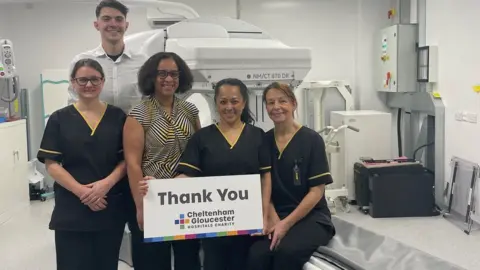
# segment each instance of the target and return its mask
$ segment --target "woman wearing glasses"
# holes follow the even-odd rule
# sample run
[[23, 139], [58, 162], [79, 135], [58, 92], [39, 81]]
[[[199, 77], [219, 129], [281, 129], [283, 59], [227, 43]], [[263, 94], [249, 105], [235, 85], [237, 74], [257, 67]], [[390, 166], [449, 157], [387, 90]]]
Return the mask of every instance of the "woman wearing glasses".
[[193, 77], [187, 64], [175, 53], [161, 52], [151, 56], [140, 69], [138, 77], [139, 89], [146, 98], [129, 113], [124, 129], [124, 145], [128, 176], [135, 207], [131, 213], [136, 213], [138, 228], [129, 228], [132, 232], [133, 252], [137, 252], [142, 261], [135, 263], [137, 270], [152, 269], [159, 270], [171, 270], [171, 245], [173, 245], [175, 270], [200, 270], [199, 248], [201, 244], [196, 240], [188, 240], [171, 242], [151, 243], [143, 243], [143, 197], [139, 191], [139, 182], [146, 176], [152, 176], [157, 179], [170, 179], [177, 176], [176, 167], [188, 141], [195, 131], [201, 128], [198, 116], [198, 110], [193, 104], [178, 98], [174, 94], [183, 93], [191, 89]]
[[100, 102], [99, 96], [104, 84], [104, 73], [99, 63], [91, 59], [81, 59], [74, 65], [71, 75], [71, 85], [79, 95], [76, 103], [56, 111], [49, 117], [37, 157], [39, 161], [46, 164], [46, 169], [55, 181], [55, 205], [49, 226], [55, 233], [57, 269], [62, 270], [92, 269], [113, 270], [118, 268], [118, 259], [126, 218], [124, 211], [125, 194], [121, 193], [129, 186], [125, 176], [125, 165], [123, 160], [122, 131], [126, 116], [122, 109]]

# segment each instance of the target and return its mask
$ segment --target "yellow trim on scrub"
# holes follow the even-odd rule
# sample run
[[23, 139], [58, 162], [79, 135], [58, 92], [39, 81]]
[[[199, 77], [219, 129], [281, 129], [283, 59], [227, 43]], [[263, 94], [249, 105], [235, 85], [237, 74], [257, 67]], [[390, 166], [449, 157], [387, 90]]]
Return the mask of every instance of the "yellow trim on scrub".
[[38, 150], [46, 153], [55, 154], [63, 154], [60, 152], [49, 150], [43, 149], [41, 148]]
[[89, 135], [93, 136], [96, 130], [96, 129], [101, 122], [104, 116], [108, 106], [105, 102], [105, 109], [102, 114], [96, 126], [94, 127], [91, 126], [87, 120], [86, 116], [79, 110], [76, 104], [73, 104], [74, 108], [77, 110], [91, 130], [91, 134]]
[[196, 170], [200, 172], [202, 171], [197, 167], [187, 163], [181, 162], [179, 162], [179, 165], [182, 165]]
[[244, 122], [241, 130], [237, 137], [233, 143], [230, 142], [226, 136], [222, 131], [218, 125], [218, 124], [215, 125], [222, 135], [227, 142], [230, 146], [230, 150], [231, 148], [232, 150], [238, 141], [240, 137], [243, 132], [244, 127], [245, 129], [245, 124]]
[[268, 167], [261, 167], [260, 170], [266, 170], [271, 169], [271, 166], [266, 166]]
[[283, 149], [281, 151], [280, 148], [278, 145], [277, 138], [276, 140], [275, 131], [274, 133], [275, 143], [280, 153], [279, 154], [278, 159], [280, 159], [284, 151], [287, 147], [291, 141], [295, 136], [297, 133], [302, 127], [301, 125], [295, 132], [285, 145]]
[[324, 173], [313, 176], [307, 179], [311, 180], [319, 178], [327, 175], [332, 175], [328, 172], [326, 173]]

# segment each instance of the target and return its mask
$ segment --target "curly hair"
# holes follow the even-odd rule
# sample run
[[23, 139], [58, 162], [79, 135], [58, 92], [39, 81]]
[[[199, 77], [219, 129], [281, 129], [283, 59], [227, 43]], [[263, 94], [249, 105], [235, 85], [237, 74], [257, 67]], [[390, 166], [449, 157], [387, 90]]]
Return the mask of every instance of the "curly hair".
[[143, 65], [140, 69], [138, 75], [138, 84], [140, 92], [145, 96], [150, 96], [154, 95], [155, 91], [155, 82], [157, 77], [158, 71], [158, 66], [161, 61], [165, 59], [172, 59], [176, 63], [179, 73], [179, 84], [176, 93], [184, 93], [192, 88], [193, 76], [190, 69], [183, 59], [175, 53], [171, 52], [159, 52], [148, 59]]

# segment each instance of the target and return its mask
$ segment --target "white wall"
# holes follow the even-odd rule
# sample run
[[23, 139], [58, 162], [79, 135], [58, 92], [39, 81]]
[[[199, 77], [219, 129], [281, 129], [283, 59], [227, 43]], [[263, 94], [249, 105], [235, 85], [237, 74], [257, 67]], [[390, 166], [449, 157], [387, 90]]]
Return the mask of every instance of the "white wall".
[[[372, 88], [372, 73], [370, 69], [372, 60], [372, 45], [374, 32], [388, 24], [386, 13], [388, 5], [381, 0], [297, 0], [293, 1], [277, 0], [241, 0], [241, 19], [258, 26], [288, 45], [294, 46], [311, 47], [313, 51], [312, 71], [306, 79], [315, 80], [347, 80], [352, 86], [358, 108], [385, 110], [384, 102]], [[39, 146], [43, 122], [42, 117], [39, 74], [44, 69], [67, 67], [72, 57], [79, 52], [95, 47], [99, 44], [99, 35], [93, 27], [94, 11], [94, 4], [52, 4], [41, 3], [28, 7], [24, 4], [2, 4], [0, 10], [8, 14], [7, 19], [15, 27], [6, 33], [14, 43], [18, 69], [21, 76], [22, 87], [29, 89], [32, 130], [33, 129], [31, 153], [35, 154]], [[190, 5], [202, 16], [236, 16], [236, 0], [184, 0], [180, 2]], [[149, 28], [145, 18], [145, 10], [137, 7], [132, 9], [129, 15], [130, 27], [127, 34], [143, 31]]]
[[375, 91], [373, 82], [374, 68], [374, 51], [379, 48], [374, 46], [375, 36], [380, 30], [391, 25], [391, 21], [389, 20], [387, 15], [388, 11], [391, 7], [391, 1], [383, 0], [360, 0], [359, 3], [358, 21], [356, 34], [357, 34], [355, 75], [356, 81], [356, 89], [361, 95], [354, 96], [361, 108], [384, 111], [390, 111], [385, 104], [386, 98], [386, 94]]
[[[8, 20], [7, 16], [8, 14], [7, 10], [1, 8], [1, 5], [0, 7], [0, 39], [3, 39], [8, 38], [7, 34], [8, 24]], [[6, 85], [5, 81], [1, 81], [0, 79], [0, 95], [2, 95], [2, 91], [4, 90]], [[1, 107], [5, 106], [1, 100], [0, 103], [0, 107]]]
[[389, 21], [386, 15], [389, 8], [389, 1], [373, 0], [338, 0], [334, 1], [328, 0], [299, 0], [291, 1], [261, 0], [241, 0], [241, 19], [261, 27], [273, 36], [292, 46], [304, 46], [312, 48], [312, 69], [305, 80], [345, 80], [352, 85], [357, 106], [371, 109], [386, 110], [382, 96], [373, 91], [371, 66], [373, 49], [372, 45], [375, 31], [389, 25]]
[[446, 163], [445, 174], [446, 178], [450, 176], [449, 162], [453, 155], [475, 162], [480, 163], [480, 142], [477, 137], [480, 133], [480, 125], [455, 121], [455, 111], [465, 111], [480, 114], [480, 95], [472, 91], [472, 86], [480, 84], [480, 54], [479, 45], [480, 39], [479, 35], [480, 23], [478, 15], [480, 8], [480, 1], [476, 0], [445, 0], [441, 1], [433, 0], [427, 0], [427, 18], [426, 39], [427, 45], [437, 45], [439, 49], [439, 81], [437, 89], [441, 94], [446, 105], [445, 136], [445, 153]]
[[[8, 14], [7, 10], [1, 8], [1, 5], [0, 8], [0, 39], [8, 38], [7, 33], [6, 33], [8, 28], [7, 25], [8, 24], [7, 15]], [[2, 92], [5, 88], [6, 84], [4, 81], [0, 81], [0, 95], [4, 94]], [[0, 107], [4, 105], [2, 103], [0, 100]]]
[[312, 70], [305, 80], [346, 80], [355, 84], [355, 69], [354, 60], [356, 37], [357, 1], [345, 0], [332, 1], [306, 0], [285, 1], [257, 0], [241, 0], [241, 19], [256, 25], [265, 30], [271, 35], [292, 46], [312, 47]]
[[5, 37], [5, 33], [7, 26], [8, 21], [7, 20], [7, 11], [4, 9], [0, 8], [0, 37]]

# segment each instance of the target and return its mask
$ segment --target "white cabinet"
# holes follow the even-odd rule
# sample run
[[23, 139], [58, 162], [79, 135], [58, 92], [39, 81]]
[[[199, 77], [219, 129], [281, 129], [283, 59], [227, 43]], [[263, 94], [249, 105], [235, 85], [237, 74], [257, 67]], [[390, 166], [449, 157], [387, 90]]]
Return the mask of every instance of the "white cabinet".
[[359, 161], [363, 157], [370, 157], [374, 159], [392, 159], [392, 117], [390, 113], [367, 110], [360, 110], [356, 111], [331, 111], [330, 124], [335, 127], [343, 125], [349, 125], [358, 128], [360, 132], [356, 132], [349, 129], [345, 129], [339, 132], [334, 140], [339, 142], [340, 152], [331, 155], [331, 171], [334, 182], [331, 188], [340, 188], [344, 186], [348, 189], [348, 200], [355, 200], [354, 175], [354, 164]]
[[14, 122], [0, 123], [0, 225], [6, 221], [18, 210], [29, 205], [29, 185], [27, 177], [28, 162], [27, 147], [26, 120], [19, 120]]

